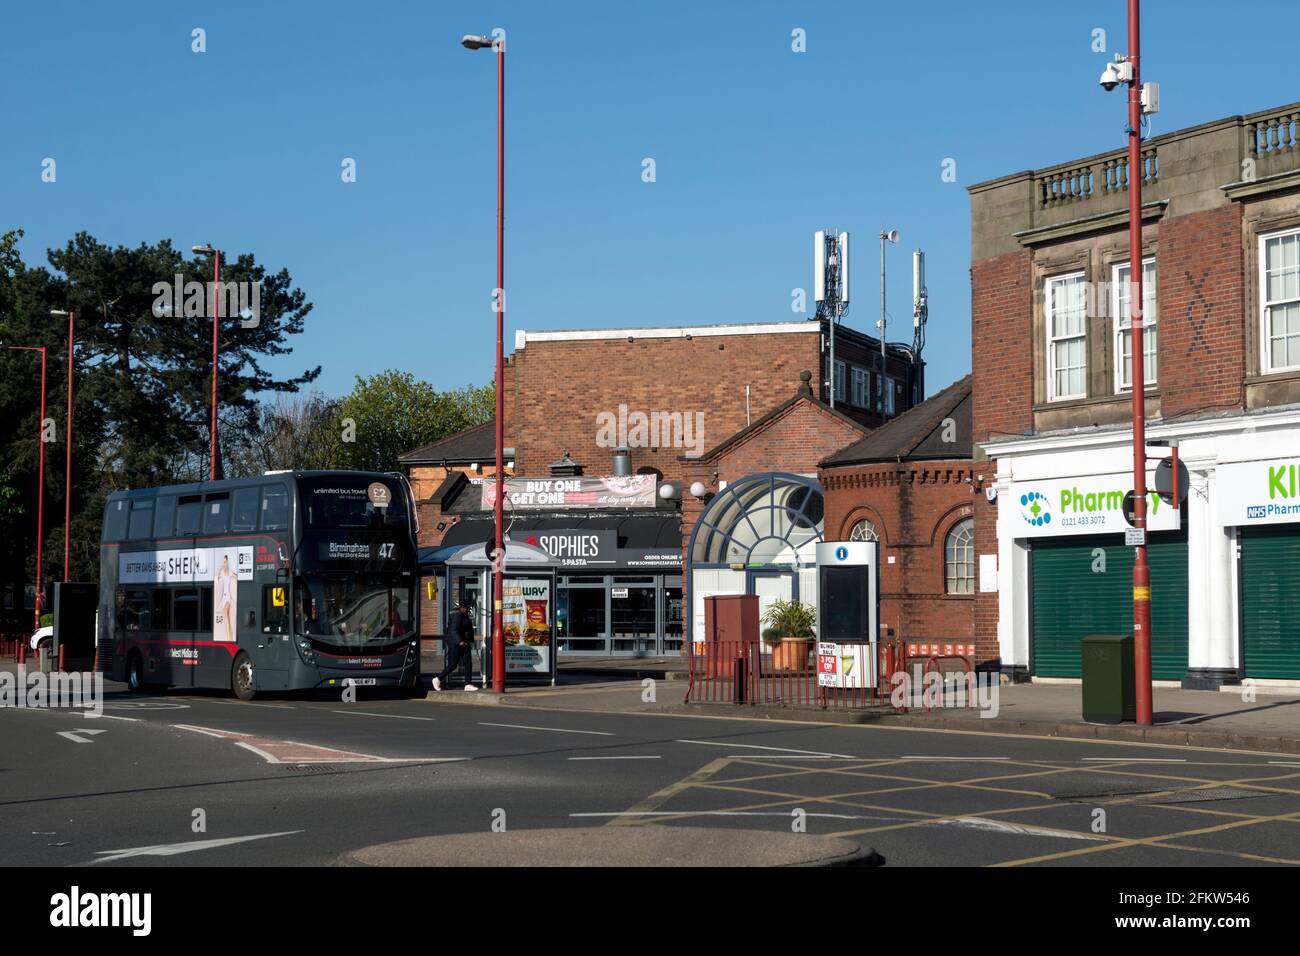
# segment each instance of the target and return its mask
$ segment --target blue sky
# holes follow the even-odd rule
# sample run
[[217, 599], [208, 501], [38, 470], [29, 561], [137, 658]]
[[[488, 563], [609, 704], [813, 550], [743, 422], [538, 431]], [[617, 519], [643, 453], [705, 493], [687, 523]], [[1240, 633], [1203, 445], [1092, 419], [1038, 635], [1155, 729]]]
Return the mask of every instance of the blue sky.
[[[463, 33], [507, 30], [507, 349], [515, 330], [789, 320], [792, 288], [811, 288], [811, 232], [824, 226], [849, 229], [856, 239], [850, 325], [872, 333], [878, 310], [877, 239], [881, 228], [899, 228], [903, 240], [889, 252], [891, 339], [909, 339], [910, 250], [926, 249], [931, 310], [926, 356], [931, 394], [969, 369], [969, 204], [966, 185], [1123, 145], [1124, 101], [1096, 85], [1105, 62], [1125, 45], [1125, 2], [872, 2], [438, 3], [45, 2], [5, 5], [0, 22], [1, 91], [0, 229], [23, 227], [22, 254], [34, 264], [81, 228], [114, 245], [170, 238], [182, 248], [207, 241], [289, 271], [315, 307], [292, 355], [270, 366], [285, 375], [320, 363], [322, 390], [341, 395], [356, 375], [401, 367], [446, 388], [490, 381], [494, 336], [489, 296], [495, 283], [495, 66], [492, 55], [460, 48]], [[1298, 21], [1294, 2], [1260, 0], [1243, 17], [1203, 0], [1148, 0], [1143, 15], [1144, 76], [1163, 85], [1157, 133], [1299, 99], [1285, 41]], [[44, 157], [57, 159], [58, 182], [40, 182]], [[194, 27], [206, 29], [207, 53], [190, 51]], [[357, 160], [357, 183], [339, 178], [344, 157]], [[807, 53], [791, 52], [791, 30], [806, 30]], [[1107, 53], [1091, 51], [1095, 28], [1107, 30]], [[657, 182], [642, 182], [642, 160], [655, 159]], [[956, 183], [940, 179], [944, 159], [956, 160]]]

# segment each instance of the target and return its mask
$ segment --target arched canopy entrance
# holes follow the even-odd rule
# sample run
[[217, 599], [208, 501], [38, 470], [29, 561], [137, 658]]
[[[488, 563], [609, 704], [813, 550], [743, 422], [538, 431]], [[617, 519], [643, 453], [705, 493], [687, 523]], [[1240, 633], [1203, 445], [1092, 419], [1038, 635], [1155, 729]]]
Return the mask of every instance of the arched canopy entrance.
[[815, 545], [822, 540], [824, 508], [823, 490], [814, 479], [788, 473], [765, 473], [747, 477], [730, 485], [712, 499], [693, 529], [689, 558], [691, 565], [697, 567], [732, 567], [738, 564], [748, 567], [811, 567], [815, 562]]

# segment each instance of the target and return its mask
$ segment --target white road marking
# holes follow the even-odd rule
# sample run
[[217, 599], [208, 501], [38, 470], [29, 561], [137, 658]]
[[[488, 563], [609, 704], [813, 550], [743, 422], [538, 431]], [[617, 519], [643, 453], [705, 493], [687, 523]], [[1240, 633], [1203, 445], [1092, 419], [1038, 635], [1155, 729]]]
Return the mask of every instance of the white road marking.
[[1267, 761], [1269, 765], [1296, 767], [1300, 767], [1300, 762], [1271, 761]]
[[907, 755], [898, 758], [902, 760], [931, 761], [1005, 761], [1011, 759], [1003, 756], [939, 756]]
[[302, 833], [302, 830], [297, 830], [244, 836], [148, 846], [126, 849], [102, 851], [97, 852], [98, 859], [91, 861], [92, 864], [114, 861], [133, 857], [152, 856], [163, 857], [252, 841]]
[[480, 722], [480, 726], [486, 726], [517, 729], [522, 729], [586, 735], [614, 736], [615, 734], [608, 732], [568, 729], [539, 726], [507, 724], [503, 723]]
[[961, 817], [948, 820], [929, 821], [929, 825], [941, 825], [961, 827], [1006, 834], [1050, 837], [1099, 842], [1105, 841], [1105, 837], [1087, 833], [1010, 823], [979, 817]]
[[135, 718], [125, 717], [108, 714], [98, 714], [87, 712], [83, 715], [89, 719], [114, 719], [122, 721], [135, 722], [141, 722], [141, 718]]
[[72, 731], [58, 732], [58, 735], [67, 739], [73, 742], [85, 744], [95, 742], [82, 734], [91, 736], [106, 733], [106, 731], [97, 729], [79, 729]]
[[245, 733], [221, 730], [193, 725], [175, 724], [172, 728], [195, 732], [228, 741], [263, 758], [267, 763], [291, 765], [348, 763], [353, 764], [394, 763], [439, 763], [468, 761], [471, 757], [427, 757], [393, 758], [268, 737]]
[[679, 739], [677, 743], [746, 749], [755, 749], [768, 751], [810, 755], [823, 758], [866, 759], [871, 758], [859, 758], [847, 755], [813, 751], [757, 745], [750, 745], [722, 742]]
[[[708, 811], [637, 811], [569, 813], [570, 818], [606, 818], [636, 816], [752, 816], [756, 817], [767, 816], [781, 817], [788, 819], [792, 817], [792, 812], [772, 811], [738, 811], [710, 810]], [[909, 818], [901, 815], [891, 816], [843, 814], [821, 812], [805, 812], [806, 817], [848, 820], [901, 820]]]
[[[1040, 836], [1091, 841], [1104, 841], [1105, 837], [1070, 831], [1008, 823], [979, 817], [964, 817], [951, 819], [919, 820], [909, 815], [860, 815], [805, 811], [805, 817], [842, 820], [913, 821], [918, 825], [939, 826], [953, 826], [1014, 835]], [[792, 812], [772, 811], [679, 810], [675, 811], [637, 811], [570, 813], [570, 818], [597, 818], [660, 816], [772, 816], [790, 819]]]
[[592, 761], [615, 760], [635, 760], [662, 759], [657, 755], [627, 755], [625, 756], [580, 756], [566, 758], [571, 761]]
[[1084, 762], [1113, 762], [1117, 761], [1128, 762], [1155, 763], [1186, 763], [1186, 760], [1181, 758], [1152, 758], [1130, 757], [1091, 757], [1080, 759]]
[[381, 717], [422, 721], [434, 721], [436, 718], [404, 715], [378, 713], [370, 712], [361, 712], [350, 710], [331, 710], [332, 713], [355, 715], [360, 716]]

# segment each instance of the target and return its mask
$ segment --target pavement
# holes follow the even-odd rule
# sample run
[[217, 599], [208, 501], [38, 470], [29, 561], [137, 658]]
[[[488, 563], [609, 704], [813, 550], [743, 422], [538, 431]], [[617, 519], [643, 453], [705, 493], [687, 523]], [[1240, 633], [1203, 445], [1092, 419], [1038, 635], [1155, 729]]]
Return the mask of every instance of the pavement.
[[463, 834], [419, 838], [358, 849], [342, 855], [344, 865], [396, 867], [495, 866], [526, 867], [579, 866], [662, 866], [807, 867], [874, 865], [884, 862], [874, 852], [848, 840], [802, 834], [707, 827], [676, 828], [656, 827], [620, 830], [605, 828], [563, 828]]

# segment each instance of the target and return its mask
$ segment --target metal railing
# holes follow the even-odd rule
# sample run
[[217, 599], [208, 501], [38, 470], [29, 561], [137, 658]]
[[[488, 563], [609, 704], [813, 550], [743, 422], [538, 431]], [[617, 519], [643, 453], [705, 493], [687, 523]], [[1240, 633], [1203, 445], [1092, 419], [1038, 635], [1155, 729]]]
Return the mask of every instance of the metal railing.
[[735, 641], [695, 642], [687, 647], [688, 683], [685, 701], [696, 703], [723, 703], [849, 710], [892, 708], [890, 676], [908, 666], [904, 642], [895, 640], [878, 644], [874, 686], [826, 686], [820, 681], [815, 641], [793, 650], [791, 643], [771, 646], [756, 642]]

